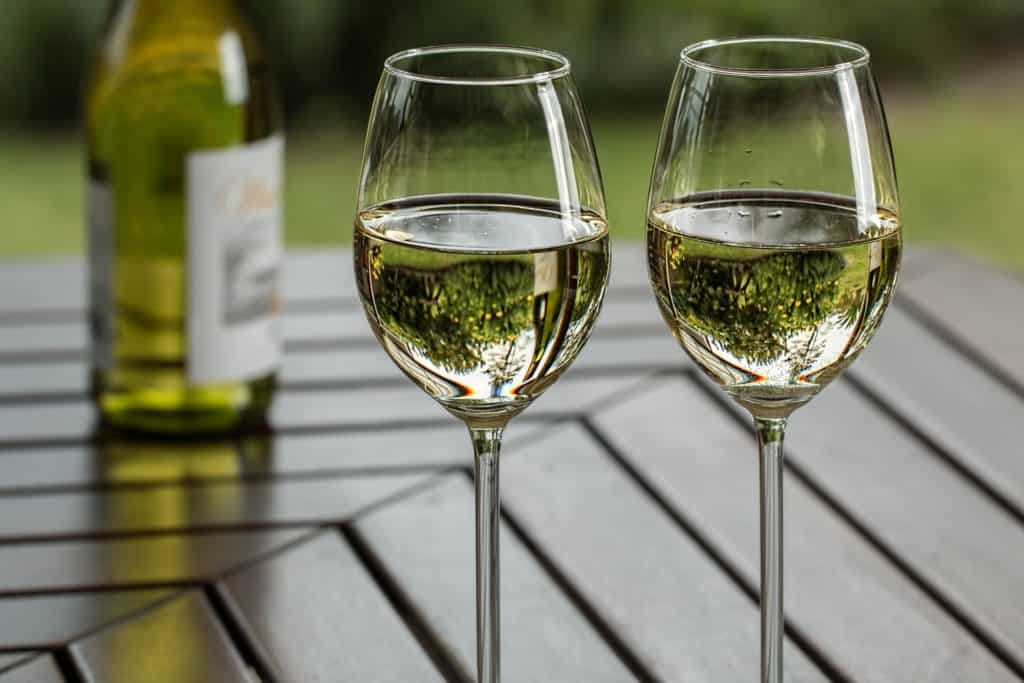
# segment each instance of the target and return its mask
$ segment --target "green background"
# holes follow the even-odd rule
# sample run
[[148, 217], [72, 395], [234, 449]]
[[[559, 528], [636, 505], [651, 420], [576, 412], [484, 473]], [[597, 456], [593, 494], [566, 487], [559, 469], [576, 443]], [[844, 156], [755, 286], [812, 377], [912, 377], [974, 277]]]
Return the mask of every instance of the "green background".
[[[1024, 268], [1024, 242], [1017, 217], [1024, 214], [1024, 51], [1024, 3], [1018, 1], [874, 0], [852, 3], [781, 0], [772, 3], [689, 0], [670, 2], [447, 2], [347, 2], [336, 0], [251, 0], [247, 4], [272, 45], [289, 112], [287, 232], [290, 245], [348, 245], [366, 112], [383, 58], [394, 50], [414, 45], [466, 41], [532, 44], [561, 51], [570, 56], [594, 125], [595, 140], [604, 173], [613, 233], [621, 239], [639, 239], [643, 233], [646, 187], [667, 91], [681, 46], [709, 36], [775, 33], [841, 36], [865, 43], [872, 51], [894, 139], [906, 237], [911, 241], [949, 244], [1011, 267]], [[104, 3], [73, 0], [37, 0], [7, 4], [0, 34], [0, 257], [79, 253], [83, 245], [81, 151], [77, 130], [81, 69], [106, 11]]]

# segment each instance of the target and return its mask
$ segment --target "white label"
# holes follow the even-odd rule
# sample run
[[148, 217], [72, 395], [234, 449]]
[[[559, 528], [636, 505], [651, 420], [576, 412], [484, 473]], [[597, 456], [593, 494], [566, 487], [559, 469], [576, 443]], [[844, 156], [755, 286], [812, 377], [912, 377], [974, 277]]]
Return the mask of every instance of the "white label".
[[197, 151], [189, 154], [186, 164], [187, 181], [188, 297], [188, 378], [195, 385], [249, 380], [266, 374], [278, 367], [281, 343], [278, 328], [280, 270], [282, 255], [283, 136], [276, 135], [259, 142], [222, 150]]
[[90, 279], [90, 318], [93, 366], [99, 369], [110, 369], [113, 364], [113, 319], [113, 290], [114, 212], [113, 193], [109, 184], [95, 179], [90, 179], [87, 192], [87, 214]]

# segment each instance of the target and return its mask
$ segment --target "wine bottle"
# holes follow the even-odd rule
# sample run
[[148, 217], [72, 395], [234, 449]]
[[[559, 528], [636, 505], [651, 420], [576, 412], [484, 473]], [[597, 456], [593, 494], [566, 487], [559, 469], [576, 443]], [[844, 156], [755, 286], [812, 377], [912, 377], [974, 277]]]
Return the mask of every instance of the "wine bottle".
[[266, 50], [236, 0], [114, 0], [89, 72], [85, 99], [93, 396], [105, 421], [119, 428], [170, 434], [194, 434], [230, 431], [262, 422], [271, 401], [280, 354], [278, 326], [280, 269], [282, 253], [283, 134], [281, 109], [268, 68]]

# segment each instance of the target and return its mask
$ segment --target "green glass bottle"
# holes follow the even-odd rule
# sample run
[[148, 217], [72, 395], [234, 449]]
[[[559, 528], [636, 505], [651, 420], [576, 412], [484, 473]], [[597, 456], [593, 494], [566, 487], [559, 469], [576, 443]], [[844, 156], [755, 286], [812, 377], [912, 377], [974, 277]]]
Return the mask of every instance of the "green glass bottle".
[[169, 434], [199, 434], [231, 431], [263, 421], [271, 400], [281, 351], [278, 329], [280, 267], [282, 255], [283, 140], [281, 106], [272, 84], [264, 48], [236, 0], [114, 0], [89, 75], [85, 100], [86, 114], [93, 396], [105, 421], [122, 429]]

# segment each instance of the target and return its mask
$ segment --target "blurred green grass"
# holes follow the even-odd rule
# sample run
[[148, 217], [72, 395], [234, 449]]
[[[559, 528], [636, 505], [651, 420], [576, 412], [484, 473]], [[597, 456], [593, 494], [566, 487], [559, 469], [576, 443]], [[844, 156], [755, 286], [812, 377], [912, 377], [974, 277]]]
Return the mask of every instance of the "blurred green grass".
[[[1024, 115], [1024, 93], [1009, 88], [987, 87], [890, 96], [889, 115], [900, 181], [903, 221], [908, 241], [946, 244], [1019, 270], [1024, 270], [1024, 231], [1019, 230], [1020, 216], [1024, 216], [1024, 193], [1017, 188], [1024, 173], [1024, 138], [1019, 131]], [[81, 161], [79, 142], [73, 136], [0, 136], [0, 258], [79, 253], [83, 244]], [[359, 126], [304, 126], [290, 136], [288, 153], [287, 232], [289, 245], [349, 245], [363, 134]], [[620, 239], [642, 239], [648, 177], [660, 126], [657, 112], [648, 116], [631, 118], [598, 116], [593, 122], [595, 139], [603, 169], [613, 234]]]

